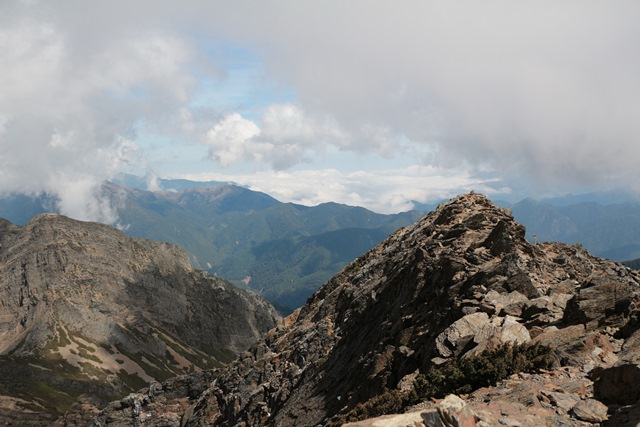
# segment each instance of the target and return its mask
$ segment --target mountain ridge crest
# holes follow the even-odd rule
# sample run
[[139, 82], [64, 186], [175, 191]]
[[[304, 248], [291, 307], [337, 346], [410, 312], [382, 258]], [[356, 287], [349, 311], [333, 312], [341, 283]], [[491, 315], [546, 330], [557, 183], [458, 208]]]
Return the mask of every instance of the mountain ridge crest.
[[[633, 362], [627, 361], [637, 340], [630, 339], [628, 346], [621, 344], [627, 337], [639, 334], [640, 275], [619, 264], [592, 256], [579, 246], [556, 243], [529, 243], [525, 238], [525, 228], [514, 220], [509, 210], [495, 206], [484, 195], [468, 193], [443, 204], [416, 223], [399, 230], [370, 251], [354, 260], [310, 297], [306, 304], [228, 367], [217, 372], [215, 380], [182, 417], [186, 425], [232, 425], [307, 426], [340, 424], [357, 408], [364, 407], [390, 390], [403, 395], [414, 388], [416, 375], [492, 349], [500, 345], [541, 345], [552, 348], [558, 371], [550, 374], [540, 373], [552, 389], [531, 389], [538, 400], [552, 402], [548, 396], [564, 380], [585, 393], [566, 392], [572, 407], [558, 410], [558, 399], [539, 414], [531, 412], [525, 398], [504, 392], [502, 412], [479, 401], [463, 401], [477, 417], [484, 417], [485, 425], [496, 425], [505, 412], [527, 426], [551, 419], [564, 423], [578, 423], [578, 405], [591, 405], [597, 398], [613, 406], [623, 391], [616, 393], [605, 375], [591, 377], [591, 372], [607, 372], [612, 369], [632, 371]], [[97, 419], [132, 420], [131, 408], [107, 407]], [[164, 413], [156, 403], [167, 397], [160, 394], [141, 407], [140, 413], [152, 420]], [[424, 402], [425, 411], [436, 415], [444, 409]], [[523, 375], [519, 383], [533, 388]], [[603, 397], [602, 389], [608, 389], [608, 397]], [[485, 392], [497, 391], [489, 386]]]

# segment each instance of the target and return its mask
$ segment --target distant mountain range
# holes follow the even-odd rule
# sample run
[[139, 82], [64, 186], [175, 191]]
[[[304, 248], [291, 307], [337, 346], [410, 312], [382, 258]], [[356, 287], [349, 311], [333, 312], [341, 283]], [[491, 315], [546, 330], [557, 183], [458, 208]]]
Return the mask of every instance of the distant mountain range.
[[573, 204], [564, 204], [526, 199], [511, 206], [515, 218], [527, 227], [527, 235], [530, 240], [544, 241], [557, 241], [572, 244], [579, 243], [593, 254], [617, 261], [624, 261], [640, 258], [640, 201], [630, 200], [607, 204], [590, 201], [583, 201]]
[[289, 203], [282, 203], [265, 194], [230, 184], [223, 184], [212, 187], [189, 188], [179, 191], [152, 192], [111, 185], [106, 186], [115, 196], [125, 198], [125, 208], [120, 210], [120, 221], [128, 226], [127, 235], [171, 242], [183, 247], [192, 254], [195, 265], [241, 286], [256, 290], [275, 303], [292, 308], [302, 305], [310, 294], [351, 260], [374, 246], [392, 232], [417, 220], [421, 214], [415, 212], [393, 215], [382, 215], [360, 208], [331, 203], [323, 204], [312, 208]]
[[[159, 179], [152, 183], [159, 191], [147, 191], [148, 181], [139, 177], [124, 175], [104, 186], [104, 191], [123, 206], [119, 211], [119, 220], [127, 235], [174, 243], [188, 251], [195, 266], [231, 281], [237, 285], [258, 291], [286, 312], [290, 309], [301, 306], [314, 291], [349, 262], [373, 247], [397, 229], [413, 223], [438, 204], [415, 204], [415, 211], [392, 215], [377, 214], [362, 208], [332, 203], [326, 203], [313, 207], [281, 202], [268, 195], [231, 183]], [[571, 244], [580, 243], [593, 254], [620, 261], [640, 258], [640, 201], [627, 193], [592, 193], [594, 194], [539, 200], [529, 199], [513, 204], [496, 200], [497, 205], [511, 208], [516, 220], [525, 224], [529, 241], [558, 241]], [[16, 195], [0, 199], [0, 216], [18, 224], [25, 224], [36, 214], [51, 211], [55, 204], [50, 197], [42, 196], [35, 198]]]

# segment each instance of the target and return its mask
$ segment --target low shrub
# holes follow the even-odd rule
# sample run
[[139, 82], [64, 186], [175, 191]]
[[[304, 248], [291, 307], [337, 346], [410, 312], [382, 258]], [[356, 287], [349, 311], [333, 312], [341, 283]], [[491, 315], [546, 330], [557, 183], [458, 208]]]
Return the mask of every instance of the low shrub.
[[409, 393], [404, 393], [399, 390], [387, 390], [382, 394], [375, 396], [363, 403], [359, 403], [351, 410], [335, 418], [329, 425], [340, 425], [347, 422], [354, 422], [387, 414], [403, 412], [407, 407], [432, 398], [442, 398], [449, 394], [467, 394], [481, 387], [496, 385], [500, 381], [515, 373], [524, 372], [533, 372], [552, 367], [555, 359], [551, 348], [537, 344], [531, 345], [523, 344], [519, 345], [503, 344], [494, 349], [484, 351], [476, 355], [455, 359], [444, 365], [438, 366], [431, 366], [426, 373], [418, 375], [413, 385], [415, 389]]
[[424, 374], [419, 375], [414, 383], [414, 391], [410, 397], [410, 401], [417, 402], [432, 398], [442, 398], [449, 394], [467, 394], [479, 388], [496, 385], [500, 381], [515, 373], [524, 372], [532, 372], [552, 367], [554, 362], [552, 350], [548, 347], [537, 344], [531, 345], [517, 345], [503, 344], [492, 350], [486, 350], [476, 355], [456, 359], [441, 367], [432, 367]]

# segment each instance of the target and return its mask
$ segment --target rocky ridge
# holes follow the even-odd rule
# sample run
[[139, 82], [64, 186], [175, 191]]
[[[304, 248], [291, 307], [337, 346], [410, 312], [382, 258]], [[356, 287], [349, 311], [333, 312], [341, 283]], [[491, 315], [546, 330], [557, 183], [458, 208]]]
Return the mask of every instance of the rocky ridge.
[[76, 221], [56, 214], [45, 214], [36, 217], [22, 228], [0, 219], [0, 376], [0, 424], [50, 424], [81, 395], [86, 410], [138, 389], [152, 381], [160, 381], [179, 375], [222, 366], [256, 341], [260, 335], [275, 325], [280, 318], [269, 303], [253, 293], [241, 290], [224, 281], [193, 269], [186, 254], [174, 245], [127, 237], [120, 231], [101, 224]]
[[497, 207], [482, 195], [470, 193], [449, 201], [414, 225], [402, 229], [342, 270], [311, 297], [306, 304], [230, 365], [214, 373], [214, 379], [203, 393], [172, 413], [165, 403], [177, 397], [166, 395], [164, 383], [126, 401], [113, 402], [95, 418], [94, 425], [157, 425], [222, 425], [316, 426], [337, 423], [354, 408], [391, 390], [411, 392], [418, 374], [463, 358], [468, 358], [505, 343], [519, 344], [536, 343], [553, 348], [556, 368], [550, 371], [516, 374], [495, 386], [482, 388], [462, 397], [453, 395], [437, 403], [426, 402], [401, 417], [414, 417], [411, 421], [369, 425], [478, 425], [627, 425], [637, 412], [640, 397], [639, 330], [640, 276], [622, 265], [590, 255], [580, 247], [554, 243], [529, 244], [525, 239], [525, 229], [505, 210]]

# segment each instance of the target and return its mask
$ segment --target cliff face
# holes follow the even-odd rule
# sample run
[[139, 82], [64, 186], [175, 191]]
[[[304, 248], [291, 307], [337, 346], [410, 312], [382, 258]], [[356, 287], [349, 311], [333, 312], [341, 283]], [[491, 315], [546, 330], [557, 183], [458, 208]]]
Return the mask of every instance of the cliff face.
[[[637, 303], [640, 299], [640, 276], [621, 265], [591, 256], [579, 247], [553, 243], [531, 245], [524, 239], [525, 231], [506, 210], [498, 208], [481, 195], [467, 194], [444, 204], [416, 224], [400, 230], [331, 279], [302, 307], [232, 364], [216, 373], [214, 382], [201, 394], [187, 402], [185, 408], [171, 414], [183, 425], [236, 425], [311, 426], [336, 422], [338, 417], [388, 390], [411, 389], [416, 375], [459, 358], [474, 355], [503, 343], [538, 343], [552, 347], [557, 364], [566, 366], [556, 373], [541, 373], [536, 381], [527, 376], [510, 378], [510, 382], [470, 395], [467, 402], [449, 400], [436, 409], [424, 403], [423, 423], [457, 417], [458, 425], [496, 425], [500, 416], [511, 415], [523, 425], [590, 425], [620, 414], [620, 406], [638, 401], [639, 395], [623, 401], [623, 394], [610, 378], [639, 378], [636, 352], [640, 338]], [[144, 421], [152, 424], [171, 413], [166, 404], [172, 400], [161, 385], [154, 390], [147, 389], [135, 397], [135, 403], [121, 401], [110, 405], [96, 419], [96, 424], [126, 425]], [[485, 402], [502, 400], [505, 404], [491, 407]], [[542, 389], [531, 384], [544, 383]]]
[[22, 229], [4, 220], [0, 224], [0, 366], [2, 372], [0, 420], [12, 420], [16, 413], [26, 424], [31, 414], [35, 424], [44, 417], [60, 415], [80, 394], [88, 394], [87, 401], [98, 404], [138, 389], [153, 380], [163, 380], [177, 375], [222, 365], [255, 342], [260, 335], [275, 325], [278, 317], [272, 307], [258, 296], [238, 289], [224, 281], [194, 270], [184, 252], [169, 244], [125, 237], [123, 233], [105, 225], [77, 221], [58, 215], [46, 214], [36, 217]]

